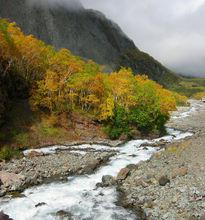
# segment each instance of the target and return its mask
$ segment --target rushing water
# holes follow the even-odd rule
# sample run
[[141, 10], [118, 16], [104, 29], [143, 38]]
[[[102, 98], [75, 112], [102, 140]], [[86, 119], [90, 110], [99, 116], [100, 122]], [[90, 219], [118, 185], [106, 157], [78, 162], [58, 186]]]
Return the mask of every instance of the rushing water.
[[[56, 220], [60, 218], [55, 215], [55, 213], [61, 210], [67, 211], [72, 214], [72, 219], [77, 220], [125, 220], [123, 219], [132, 220], [136, 219], [136, 216], [123, 208], [116, 205], [117, 197], [117, 193], [115, 187], [103, 188], [96, 188], [96, 183], [101, 182], [102, 176], [105, 175], [111, 175], [116, 176], [120, 169], [130, 164], [135, 164], [140, 161], [149, 159], [153, 153], [157, 151], [157, 148], [150, 147], [152, 144], [164, 140], [168, 142], [181, 139], [193, 135], [190, 133], [184, 133], [170, 129], [168, 129], [169, 135], [151, 141], [147, 140], [134, 140], [127, 143], [120, 147], [115, 148], [117, 154], [111, 158], [109, 163], [99, 169], [93, 174], [89, 175], [75, 176], [69, 177], [67, 182], [59, 183], [47, 184], [25, 190], [24, 193], [25, 197], [8, 200], [4, 199], [0, 200], [0, 209], [2, 210], [15, 220]], [[83, 145], [81, 146], [75, 146], [75, 152], [78, 152], [78, 148], [84, 148], [89, 147], [97, 149], [104, 149], [109, 147], [94, 145]], [[52, 153], [60, 146], [55, 146], [49, 149], [42, 149], [48, 153]], [[35, 208], [35, 205], [42, 202], [46, 204]], [[146, 144], [146, 149], [144, 146]], [[62, 146], [63, 149], [66, 148]]]
[[188, 117], [194, 114], [199, 111], [203, 106], [204, 108], [204, 103], [200, 101], [193, 100], [189, 100], [190, 104], [190, 106], [188, 107], [179, 107], [178, 111], [176, 111], [172, 117], [173, 119], [177, 119], [184, 118]]

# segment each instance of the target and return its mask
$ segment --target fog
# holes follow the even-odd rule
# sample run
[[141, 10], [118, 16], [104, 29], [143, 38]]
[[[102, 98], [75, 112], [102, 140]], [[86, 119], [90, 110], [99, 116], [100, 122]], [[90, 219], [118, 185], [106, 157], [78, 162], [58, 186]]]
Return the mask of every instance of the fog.
[[[122, 29], [135, 43], [138, 48], [148, 53], [157, 59], [171, 69], [179, 73], [205, 76], [205, 27], [204, 23], [205, 19], [205, 0], [143, 0], [81, 0], [81, 2], [85, 8], [90, 8], [102, 11], [107, 17], [118, 23]], [[66, 7], [75, 8], [81, 7], [78, 0], [29, 0], [33, 3], [50, 4], [54, 5], [61, 4], [65, 5]]]
[[78, 0], [27, 0], [27, 3], [32, 6], [54, 7], [62, 6], [72, 9], [78, 9], [83, 7], [80, 1]]
[[117, 22], [129, 37], [134, 40], [135, 44], [142, 50], [149, 53], [165, 65], [179, 73], [205, 76], [205, 27], [204, 23], [205, 19], [205, 0], [142, 0], [82, 0], [83, 5], [87, 8], [93, 8], [102, 11], [110, 18]]

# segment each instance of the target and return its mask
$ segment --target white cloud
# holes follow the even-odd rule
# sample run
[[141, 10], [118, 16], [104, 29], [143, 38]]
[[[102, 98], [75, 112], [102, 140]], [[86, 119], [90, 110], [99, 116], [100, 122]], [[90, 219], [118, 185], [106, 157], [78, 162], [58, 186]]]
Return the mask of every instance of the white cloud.
[[86, 6], [84, 7], [97, 9], [102, 11], [110, 18], [118, 23], [129, 37], [133, 39], [139, 48], [149, 53], [162, 62], [178, 72], [191, 73], [195, 74], [204, 73], [205, 77], [205, 28], [204, 24], [205, 16], [205, 0], [142, 0], [80, 0]]
[[195, 12], [203, 5], [205, 1], [203, 0], [184, 0], [182, 1], [178, 1], [176, 4], [176, 12], [177, 12], [179, 16], [185, 16], [183, 15], [191, 14]]

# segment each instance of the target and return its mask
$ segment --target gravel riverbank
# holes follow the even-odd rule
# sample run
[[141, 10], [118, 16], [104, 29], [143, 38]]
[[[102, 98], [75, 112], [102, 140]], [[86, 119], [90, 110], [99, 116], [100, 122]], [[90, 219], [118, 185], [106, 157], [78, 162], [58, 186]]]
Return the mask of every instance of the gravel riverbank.
[[118, 190], [121, 194], [121, 204], [124, 206], [132, 209], [138, 213], [141, 212], [141, 219], [158, 220], [205, 220], [205, 154], [205, 125], [204, 121], [205, 117], [205, 105], [200, 105], [199, 108], [184, 117], [177, 116], [172, 118], [167, 126], [186, 131], [190, 131], [194, 133], [194, 135], [181, 141], [166, 145], [165, 150], [157, 153], [147, 162], [143, 162], [130, 168], [128, 177], [125, 180], [118, 182]]
[[38, 185], [49, 182], [66, 180], [68, 176], [72, 175], [76, 175], [87, 174], [94, 172], [94, 170], [101, 166], [108, 161], [110, 157], [116, 153], [113, 151], [106, 152], [99, 151], [93, 152], [77, 151], [73, 152], [66, 150], [63, 151], [60, 151], [54, 154], [45, 155], [36, 151], [32, 151], [29, 155], [19, 160], [13, 160], [8, 163], [4, 163], [6, 162], [0, 164], [0, 196], [4, 196], [6, 193], [10, 193], [15, 196], [19, 196], [21, 195], [15, 192], [20, 192], [29, 187], [34, 185]]
[[[155, 141], [143, 140], [136, 140], [128, 143], [120, 148], [114, 148], [124, 143], [121, 141], [113, 142], [87, 143], [70, 143], [64, 146], [54, 146], [31, 150], [25, 152], [25, 157], [19, 160], [13, 160], [8, 163], [0, 163], [0, 197], [6, 194], [15, 197], [23, 196], [29, 207], [31, 197], [39, 194], [39, 198], [44, 202], [35, 202], [35, 207], [31, 207], [34, 214], [28, 212], [33, 216], [43, 214], [38, 207], [44, 206], [45, 211], [49, 211], [49, 207], [58, 211], [58, 204], [61, 209], [62, 207], [61, 203], [55, 203], [55, 207], [50, 204], [50, 196], [50, 192], [46, 194], [46, 185], [43, 185], [35, 191], [34, 186], [32, 194], [20, 194], [24, 189], [34, 185], [38, 185], [50, 182], [67, 180], [69, 176], [94, 173], [88, 177], [87, 175], [77, 177], [70, 181], [71, 189], [66, 184], [65, 193], [75, 200], [78, 197], [81, 202], [85, 200], [84, 193], [88, 199], [90, 195], [90, 203], [86, 204], [89, 207], [96, 204], [92, 214], [95, 216], [96, 212], [96, 206], [99, 201], [99, 209], [102, 213], [102, 205], [105, 202], [104, 212], [106, 213], [108, 204], [114, 209], [113, 213], [120, 216], [120, 213], [115, 213], [115, 209], [121, 209], [113, 203], [113, 196], [115, 196], [115, 188], [111, 187], [116, 184], [120, 196], [118, 204], [134, 211], [140, 219], [159, 220], [201, 220], [205, 219], [205, 177], [203, 174], [205, 170], [205, 155], [204, 151], [205, 135], [205, 127], [203, 120], [205, 117], [205, 106], [198, 103], [193, 103], [190, 109], [183, 108], [174, 114], [167, 127], [192, 132], [194, 136], [190, 137], [191, 133], [186, 133], [186, 139], [183, 133], [169, 129], [172, 134], [166, 141], [166, 136]], [[137, 161], [149, 159], [149, 154], [155, 153], [155, 147], [162, 149], [159, 152], [154, 154], [148, 162], [141, 162], [136, 165]], [[10, 205], [15, 207], [21, 210], [24, 206], [18, 204], [18, 200], [13, 199]], [[60, 185], [57, 184], [50, 185], [53, 191], [58, 192]], [[121, 210], [123, 214], [126, 218], [135, 219], [132, 215]], [[121, 168], [127, 166], [125, 165], [130, 164], [127, 168], [123, 168], [115, 179], [110, 175], [116, 175]], [[112, 191], [112, 196], [105, 199], [101, 198], [106, 197], [110, 190]], [[73, 196], [72, 187], [76, 190], [77, 195]], [[8, 210], [8, 214], [12, 211], [8, 203]], [[2, 197], [2, 205], [7, 197]], [[96, 173], [93, 172], [101, 166], [102, 166]], [[108, 161], [107, 167], [102, 165]], [[74, 187], [75, 183], [80, 185], [76, 188]], [[98, 181], [102, 179], [102, 184]], [[184, 138], [183, 140], [179, 141], [180, 138]], [[141, 148], [136, 149], [137, 145]], [[82, 207], [78, 207], [80, 211]], [[77, 206], [81, 203], [76, 203]]]

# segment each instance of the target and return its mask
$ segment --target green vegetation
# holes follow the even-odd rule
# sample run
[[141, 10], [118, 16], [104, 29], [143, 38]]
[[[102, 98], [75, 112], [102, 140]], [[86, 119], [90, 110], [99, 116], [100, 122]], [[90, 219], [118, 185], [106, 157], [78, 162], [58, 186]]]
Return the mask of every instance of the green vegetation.
[[203, 92], [199, 92], [194, 94], [192, 97], [193, 98], [197, 100], [202, 100], [200, 99], [205, 98], [205, 91]]
[[180, 83], [178, 84], [173, 84], [170, 89], [176, 92], [188, 97], [192, 97], [194, 94], [204, 92], [205, 90], [205, 78], [198, 78], [186, 77], [182, 77], [182, 79]]
[[11, 159], [12, 158], [18, 158], [22, 156], [22, 155], [21, 151], [17, 148], [12, 148], [8, 146], [4, 146], [4, 147], [0, 149], [0, 161], [4, 160], [7, 161]]
[[[4, 89], [9, 105], [13, 106], [7, 115], [7, 120], [2, 129], [2, 145], [8, 144], [20, 147], [35, 146], [39, 144], [58, 143], [65, 140], [71, 134], [77, 139], [85, 137], [82, 131], [92, 129], [96, 132], [105, 126], [108, 137], [115, 139], [123, 135], [131, 137], [134, 131], [137, 130], [145, 134], [153, 132], [164, 133], [164, 126], [170, 115], [170, 111], [176, 110], [176, 101], [181, 103], [185, 102], [186, 98], [165, 89], [154, 81], [148, 79], [145, 75], [135, 76], [130, 69], [121, 68], [119, 71], [108, 74], [102, 72], [102, 68], [97, 64], [92, 61], [85, 61], [78, 57], [72, 55], [70, 51], [63, 49], [56, 51], [51, 47], [38, 40], [31, 35], [25, 36], [17, 26], [13, 23], [0, 19], [0, 83], [6, 85]], [[76, 125], [82, 129], [81, 132], [76, 131]], [[5, 119], [5, 112], [1, 113], [0, 117]], [[5, 152], [10, 152], [10, 148], [6, 148]], [[7, 108], [2, 102], [1, 105]]]
[[145, 74], [149, 75], [149, 77], [167, 88], [171, 87], [174, 84], [178, 84], [176, 83], [180, 82], [180, 77], [168, 69], [166, 68], [160, 63], [148, 54], [141, 51], [135, 48], [136, 49], [129, 49], [124, 52], [121, 56], [118, 63], [118, 69], [119, 69], [123, 66], [129, 67], [134, 71], [141, 74]]

